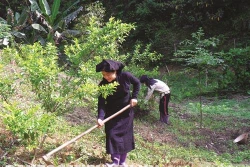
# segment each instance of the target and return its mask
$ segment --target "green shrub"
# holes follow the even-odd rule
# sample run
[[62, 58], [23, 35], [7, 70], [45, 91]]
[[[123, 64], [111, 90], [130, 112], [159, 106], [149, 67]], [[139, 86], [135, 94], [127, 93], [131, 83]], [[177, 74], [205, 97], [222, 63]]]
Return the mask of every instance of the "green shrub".
[[54, 121], [54, 115], [52, 114], [39, 112], [40, 109], [39, 106], [32, 107], [26, 110], [20, 108], [16, 105], [10, 105], [6, 103], [4, 103], [4, 110], [5, 111], [1, 112], [1, 116], [5, 125], [7, 129], [11, 131], [20, 141], [23, 144], [30, 150], [31, 150], [39, 145], [39, 139], [46, 133], [47, 133], [51, 125]]

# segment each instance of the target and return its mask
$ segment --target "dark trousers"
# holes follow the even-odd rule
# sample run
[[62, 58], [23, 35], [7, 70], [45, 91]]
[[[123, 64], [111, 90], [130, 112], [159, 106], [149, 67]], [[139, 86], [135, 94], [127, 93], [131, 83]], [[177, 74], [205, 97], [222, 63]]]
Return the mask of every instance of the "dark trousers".
[[169, 117], [168, 106], [170, 98], [170, 92], [169, 94], [165, 94], [162, 98], [161, 96], [159, 107], [160, 115], [160, 121], [166, 123], [168, 123]]

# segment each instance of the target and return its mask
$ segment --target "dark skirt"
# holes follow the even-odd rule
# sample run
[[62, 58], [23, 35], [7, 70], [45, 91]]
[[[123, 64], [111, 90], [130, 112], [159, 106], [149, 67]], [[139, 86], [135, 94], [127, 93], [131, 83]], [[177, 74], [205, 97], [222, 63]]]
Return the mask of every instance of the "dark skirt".
[[123, 154], [135, 149], [135, 145], [133, 131], [133, 126], [134, 112], [132, 108], [129, 108], [129, 109], [125, 111], [120, 115], [112, 119], [105, 124], [106, 140], [106, 152], [109, 154]]

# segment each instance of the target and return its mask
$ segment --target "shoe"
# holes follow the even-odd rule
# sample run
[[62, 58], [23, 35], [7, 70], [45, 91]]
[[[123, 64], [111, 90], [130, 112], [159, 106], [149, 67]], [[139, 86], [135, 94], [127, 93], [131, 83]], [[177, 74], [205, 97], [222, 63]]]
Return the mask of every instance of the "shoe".
[[124, 162], [125, 163], [122, 163], [118, 166], [123, 167], [128, 167], [128, 165]]
[[167, 121], [159, 120], [159, 122], [167, 125], [171, 125], [170, 121]]
[[118, 167], [120, 165], [113, 163], [105, 163], [105, 166], [108, 167]]
[[165, 122], [165, 124], [170, 125], [172, 124], [168, 121], [169, 122]]

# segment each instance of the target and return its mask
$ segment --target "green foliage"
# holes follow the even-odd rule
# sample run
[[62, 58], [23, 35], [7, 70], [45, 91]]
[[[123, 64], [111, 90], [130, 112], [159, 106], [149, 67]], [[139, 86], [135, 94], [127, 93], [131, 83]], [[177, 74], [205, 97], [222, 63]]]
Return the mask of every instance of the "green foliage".
[[5, 22], [5, 24], [8, 24], [11, 30], [10, 31], [12, 39], [14, 37], [16, 37], [18, 39], [17, 42], [20, 41], [27, 40], [27, 37], [25, 33], [27, 32], [26, 27], [28, 26], [29, 12], [28, 8], [27, 7], [23, 7], [21, 13], [17, 12], [15, 12], [9, 8], [7, 10], [7, 17], [5, 21], [3, 18], [0, 18], [1, 20]]
[[[236, 145], [232, 143], [235, 134], [238, 134], [240, 127], [247, 127], [247, 122], [246, 118], [249, 118], [249, 105], [246, 105], [249, 103], [249, 99], [221, 99], [214, 97], [202, 97], [207, 100], [203, 105], [203, 111], [205, 116], [203, 121], [205, 130], [211, 130], [205, 135], [198, 134], [203, 131], [201, 131], [197, 128], [198, 122], [199, 106], [199, 102], [196, 100], [190, 100], [186, 103], [182, 103], [185, 107], [178, 111], [181, 113], [172, 112], [172, 120], [173, 126], [169, 130], [175, 133], [178, 137], [178, 141], [189, 144], [199, 143], [209, 137], [212, 133], [220, 135], [228, 135], [231, 131], [231, 135], [233, 135], [223, 142], [224, 147], [226, 147], [228, 151], [224, 151], [225, 154], [220, 156], [222, 157], [224, 162], [226, 161], [234, 163], [239, 163], [247, 159], [248, 159], [249, 148], [246, 145], [242, 147], [240, 145]], [[221, 146], [220, 140], [213, 140], [213, 145], [217, 143]], [[226, 152], [233, 156], [227, 156], [226, 156]], [[180, 116], [182, 115], [187, 115], [184, 117]], [[216, 155], [217, 159], [220, 155]], [[239, 121], [235, 121], [236, 118]], [[213, 159], [212, 162], [216, 162]], [[231, 153], [232, 150], [233, 155]], [[224, 137], [227, 138], [228, 136]]]
[[[32, 85], [32, 89], [37, 95], [36, 103], [40, 103], [47, 112], [40, 112], [40, 107], [31, 107], [26, 110], [10, 104], [6, 105], [1, 115], [3, 119], [10, 120], [9, 130], [13, 131], [26, 145], [37, 145], [39, 136], [52, 128], [45, 126], [51, 118], [51, 112], [59, 112], [63, 110], [67, 110], [69, 106], [77, 107], [79, 100], [84, 103], [96, 105], [97, 94], [101, 93], [105, 96], [114, 91], [115, 85], [97, 88], [98, 82], [101, 78], [101, 74], [95, 72], [95, 65], [105, 58], [115, 59], [130, 64], [123, 69], [130, 71], [138, 77], [145, 74], [151, 77], [159, 77], [158, 67], [151, 65], [163, 58], [155, 52], [151, 53], [149, 44], [143, 52], [141, 45], [137, 45], [134, 52], [122, 56], [119, 51], [130, 30], [134, 29], [135, 25], [122, 24], [113, 19], [106, 24], [102, 24], [103, 10], [89, 12], [97, 18], [91, 18], [89, 23], [82, 17], [85, 26], [78, 25], [84, 33], [80, 39], [76, 39], [75, 43], [66, 47], [69, 64], [64, 69], [57, 66], [57, 49], [49, 43], [43, 47], [38, 44], [23, 46], [17, 49], [7, 48], [3, 51], [3, 60], [7, 62], [14, 59], [22, 69], [21, 76], [27, 79], [23, 84]], [[249, 152], [246, 148], [234, 145], [229, 141], [224, 145], [228, 152], [224, 154], [218, 154], [207, 149], [207, 143], [202, 147], [199, 143], [215, 133], [220, 134], [229, 128], [236, 132], [241, 127], [247, 126], [247, 123], [236, 122], [230, 115], [244, 120], [249, 117], [249, 99], [242, 103], [238, 101], [223, 101], [216, 103], [203, 104], [205, 116], [204, 121], [205, 130], [214, 130], [205, 137], [197, 126], [199, 104], [195, 102], [191, 103], [184, 108], [170, 107], [171, 119], [171, 126], [161, 128], [156, 122], [159, 116], [157, 103], [147, 106], [152, 111], [148, 117], [146, 113], [135, 123], [137, 128], [140, 123], [146, 124], [147, 133], [149, 138], [140, 137], [141, 129], [136, 132], [137, 149], [129, 154], [128, 159], [136, 163], [164, 166], [178, 159], [190, 162], [198, 161], [198, 166], [208, 161], [210, 165], [219, 166], [236, 166], [230, 162], [240, 163], [249, 159]], [[171, 43], [166, 36], [166, 30], [170, 24], [166, 23], [152, 22], [154, 26], [150, 25], [148, 19], [156, 20], [154, 15], [166, 16], [169, 22], [169, 15], [163, 15], [160, 11], [170, 11], [165, 7], [172, 3], [171, 9], [176, 9], [174, 21], [181, 22], [188, 17], [187, 21], [192, 21], [194, 28], [202, 14], [194, 12], [189, 15], [182, 14], [181, 20], [178, 14], [191, 10], [185, 8], [191, 1], [172, 1], [162, 8], [158, 8], [155, 1], [145, 1], [141, 5], [134, 0], [124, 6], [131, 7], [137, 4], [140, 10], [133, 10], [141, 12], [144, 19], [131, 15], [137, 19], [137, 25], [140, 20], [145, 20], [139, 27], [145, 29], [136, 29], [142, 36], [155, 41], [154, 35], [163, 41], [159, 47], [165, 53], [167, 48], [171, 52], [172, 42], [182, 38], [176, 38], [175, 33], [170, 33]], [[193, 39], [183, 44], [183, 50], [190, 51], [185, 53], [188, 57], [182, 57], [185, 62], [193, 67], [212, 67], [218, 63], [217, 54], [213, 52], [218, 40], [210, 38], [203, 41], [204, 33], [200, 31], [194, 34]], [[193, 71], [187, 71], [178, 75], [164, 76], [171, 88], [173, 104], [177, 99], [184, 104], [184, 98], [191, 98], [201, 93], [196, 88], [201, 87], [203, 92], [212, 91], [216, 85], [212, 79], [207, 87], [199, 84], [206, 80], [205, 72], [201, 71], [200, 83]], [[66, 152], [67, 156], [53, 158], [58, 166], [62, 160], [67, 163], [72, 162], [76, 163], [93, 164], [106, 159], [105, 154], [98, 154], [93, 143], [102, 143], [98, 151], [104, 152], [104, 134], [99, 130], [97, 134], [93, 134], [81, 143], [80, 148], [77, 142], [73, 147], [72, 152]], [[0, 79], [2, 94], [9, 95], [4, 99], [8, 99], [15, 93], [11, 77]], [[86, 122], [79, 127], [68, 126], [66, 131], [56, 131], [55, 135], [59, 141], [64, 140], [66, 134], [70, 136], [84, 130]], [[162, 137], [161, 143], [153, 142], [154, 132], [160, 131], [168, 136]], [[235, 79], [233, 70], [224, 75], [228, 83]], [[236, 58], [237, 70], [245, 69], [245, 64]], [[228, 56], [224, 60], [233, 65], [234, 52], [230, 51], [232, 55]], [[247, 56], [248, 52], [237, 50], [235, 55]], [[200, 2], [196, 4], [204, 10], [206, 5], [211, 3]], [[177, 146], [167, 141], [171, 137], [181, 145]], [[140, 92], [139, 103], [144, 110], [143, 96]], [[47, 150], [56, 147], [53, 143], [47, 143]], [[49, 8], [45, 1], [41, 1], [46, 8], [58, 11], [55, 7]], [[57, 126], [61, 128], [65, 122], [58, 121]], [[120, 10], [120, 13], [132, 14], [126, 10]], [[146, 87], [142, 87], [141, 92], [146, 92]], [[43, 12], [49, 15], [48, 10]], [[142, 12], [144, 6], [147, 10]], [[214, 12], [215, 16], [221, 14]], [[213, 76], [211, 68], [209, 73]], [[41, 30], [39, 26], [34, 28]], [[15, 158], [11, 163], [15, 164]], [[43, 125], [37, 126], [38, 122]], [[111, 3], [118, 3], [116, 0]], [[158, 31], [160, 26], [162, 31]], [[166, 2], [161, 1], [162, 5]], [[239, 76], [244, 75], [240, 72]]]
[[47, 0], [39, 0], [38, 4], [36, 0], [29, 0], [31, 4], [31, 11], [35, 13], [37, 18], [41, 20], [41, 24], [39, 23], [34, 23], [33, 22], [32, 27], [37, 30], [43, 32], [47, 35], [46, 40], [48, 41], [44, 41], [44, 40], [41, 35], [40, 37], [40, 41], [43, 45], [45, 43], [44, 42], [48, 42], [52, 43], [59, 44], [62, 39], [63, 38], [68, 34], [74, 35], [78, 35], [79, 33], [75, 31], [67, 30], [69, 23], [73, 21], [76, 18], [80, 11], [84, 8], [80, 6], [78, 9], [69, 14], [69, 13], [72, 9], [72, 7], [78, 5], [79, 1], [74, 2], [69, 8], [63, 11], [60, 11], [61, 0], [54, 0], [51, 9]]
[[[97, 97], [99, 93], [103, 93], [106, 97], [114, 88], [114, 84], [106, 88], [102, 88], [100, 92], [98, 88], [97, 79], [100, 80], [100, 74], [95, 72], [95, 66], [104, 58], [119, 60], [124, 60], [125, 56], [119, 56], [118, 48], [133, 27], [133, 25], [125, 24], [120, 21], [116, 21], [112, 17], [109, 22], [103, 27], [95, 27], [96, 25], [93, 19], [90, 23], [88, 28], [90, 33], [86, 41], [78, 43], [77, 39], [74, 45], [66, 46], [66, 53], [69, 57], [70, 64], [70, 68], [65, 69], [65, 74], [63, 71], [57, 64], [57, 50], [55, 46], [49, 43], [44, 47], [37, 43], [31, 45], [21, 46], [18, 52], [14, 49], [5, 49], [5, 58], [12, 54], [19, 64], [24, 70], [23, 76], [25, 76], [31, 84], [33, 90], [37, 95], [42, 104], [42, 107], [48, 112], [55, 112], [59, 113], [68, 111], [73, 107], [87, 103], [90, 105], [96, 104], [96, 100], [91, 100]], [[85, 101], [78, 101], [82, 99]]]
[[128, 23], [136, 23], [137, 29], [130, 34], [125, 45], [127, 48], [131, 49], [137, 41], [141, 41], [144, 43], [150, 42], [155, 51], [164, 54], [163, 61], [167, 59], [168, 60], [172, 58], [175, 51], [175, 45], [188, 37], [190, 33], [197, 31], [197, 28], [202, 26], [206, 32], [207, 36], [216, 36], [223, 35], [225, 40], [224, 47], [228, 48], [232, 47], [234, 39], [239, 44], [249, 45], [249, 28], [248, 19], [250, 14], [249, 9], [249, 4], [247, 4], [242, 0], [214, 1], [180, 0], [163, 1], [149, 0], [140, 1], [142, 0], [124, 1], [105, 0], [104, 5], [106, 9], [107, 17], [113, 16], [123, 20]]
[[101, 95], [105, 98], [107, 98], [108, 95], [112, 95], [115, 91], [116, 86], [120, 85], [116, 82], [112, 83], [109, 83], [111, 84], [99, 86], [99, 90], [100, 94], [103, 94]]
[[200, 28], [196, 33], [192, 33], [192, 40], [185, 40], [181, 42], [179, 47], [180, 47], [174, 55], [179, 58], [173, 60], [183, 61], [189, 66], [194, 66], [199, 68], [197, 69], [202, 69], [207, 68], [210, 66], [216, 66], [219, 64], [223, 62], [223, 60], [217, 57], [215, 52], [214, 54], [211, 50], [217, 46], [219, 42], [217, 38], [201, 39], [204, 37], [204, 33], [202, 28]]
[[[43, 84], [55, 83], [55, 78], [58, 74], [60, 72], [60, 68], [58, 68], [57, 63], [57, 51], [56, 47], [50, 44], [48, 44], [45, 49], [40, 45], [37, 43], [33, 44], [35, 45], [26, 45], [21, 47], [20, 50], [20, 58], [22, 59], [19, 59], [21, 64], [28, 73], [29, 74], [29, 78], [31, 82], [35, 89], [36, 89]], [[46, 82], [47, 80], [51, 80], [50, 82]]]
[[44, 47], [37, 43], [33, 45], [25, 45], [21, 46], [19, 52], [14, 49], [5, 49], [4, 52], [5, 52], [4, 56], [15, 55], [12, 53], [16, 53], [15, 58], [17, 62], [24, 70], [22, 76], [27, 79], [26, 82], [31, 83], [32, 89], [36, 94], [41, 103], [43, 108], [48, 112], [57, 112], [59, 113], [64, 112], [73, 107], [72, 104], [78, 105], [80, 102], [76, 100], [81, 96], [79, 95], [84, 93], [79, 92], [78, 86], [82, 84], [82, 80], [76, 80], [76, 78], [71, 78], [63, 74], [57, 63], [57, 50], [55, 46], [49, 43]]
[[44, 113], [40, 113], [39, 115], [39, 110], [40, 110], [39, 106], [28, 108], [30, 109], [24, 110], [20, 108], [16, 105], [8, 105], [7, 103], [3, 103], [4, 107], [4, 111], [2, 112], [1, 113], [1, 117], [8, 130], [10, 130], [14, 135], [18, 137], [25, 146], [30, 150], [31, 150], [39, 145], [39, 139], [46, 133], [47, 133], [50, 128], [50, 127], [53, 122], [54, 117], [52, 114]]
[[[199, 95], [200, 93], [198, 87], [199, 82], [197, 74], [194, 73], [193, 70], [189, 70], [188, 69], [184, 70], [180, 70], [177, 72], [171, 72], [169, 76], [166, 76], [167, 80], [171, 90], [171, 100], [173, 100], [176, 102], [180, 102], [184, 100], [184, 99], [188, 99], [193, 98]], [[213, 92], [217, 87], [217, 82], [215, 81], [210, 81], [208, 85], [209, 86], [206, 86], [202, 84], [201, 87], [203, 91], [204, 95], [205, 93], [206, 92]], [[205, 77], [202, 77], [201, 80], [202, 83], [206, 82], [205, 81]], [[184, 85], [182, 84], [185, 83]]]
[[245, 47], [247, 48], [233, 48], [231, 49], [227, 52], [221, 54], [224, 60], [225, 60], [225, 64], [221, 78], [220, 83], [221, 88], [225, 88], [228, 86], [232, 87], [233, 89], [237, 89], [242, 88], [249, 91], [250, 87], [250, 47]]
[[11, 95], [13, 95], [15, 91], [13, 82], [16, 81], [11, 79], [12, 78], [4, 77], [5, 78], [1, 77], [0, 82], [0, 96], [2, 100], [8, 102], [9, 98], [13, 96]]
[[[90, 14], [94, 17], [89, 18], [89, 22], [84, 22], [87, 20], [82, 20], [79, 24], [83, 22], [86, 24], [86, 27], [77, 25], [78, 29], [79, 27], [82, 32], [88, 32], [84, 37], [78, 40], [76, 39], [74, 44], [65, 46], [65, 52], [68, 57], [68, 59], [71, 63], [70, 68], [67, 73], [73, 76], [81, 78], [84, 82], [84, 85], [92, 85], [92, 89], [84, 89], [83, 87], [80, 89], [87, 91], [87, 92], [91, 91], [97, 93], [97, 94], [101, 93], [105, 97], [110, 93], [112, 93], [114, 88], [117, 85], [112, 85], [112, 84], [98, 88], [97, 85], [98, 80], [100, 80], [101, 76], [100, 74], [95, 72], [95, 66], [104, 59], [111, 59], [120, 61], [124, 63], [126, 56], [119, 54], [119, 49], [121, 45], [125, 40], [128, 35], [130, 30], [135, 27], [131, 24], [122, 23], [120, 20], [115, 20], [115, 18], [110, 18], [107, 23], [103, 24], [101, 18], [97, 18], [94, 12]], [[92, 99], [97, 96], [96, 95], [91, 97], [89, 95], [87, 99]], [[102, 11], [98, 14], [96, 15], [101, 15]], [[100, 8], [97, 3], [97, 8]], [[83, 16], [81, 19], [85, 19]], [[91, 6], [95, 8], [96, 6]], [[96, 87], [93, 85], [94, 84], [96, 85]]]
[[[241, 100], [241, 102], [239, 103], [237, 103], [237, 100], [231, 100], [223, 99], [225, 100], [216, 101], [212, 103], [208, 104], [204, 104], [204, 108], [203, 106], [204, 112], [214, 114], [219, 114], [225, 116], [230, 116], [237, 117], [242, 119], [247, 118], [249, 118], [250, 115], [248, 111], [249, 111], [250, 107], [247, 104], [249, 103], [249, 99]], [[237, 111], [236, 110], [241, 112], [235, 112], [233, 111]], [[194, 109], [193, 111], [195, 111]]]
[[[104, 24], [104, 20], [105, 12], [106, 11], [105, 8], [104, 8], [102, 3], [98, 1], [94, 2], [90, 4], [86, 5], [85, 11], [86, 9], [87, 13], [87, 14], [82, 16], [82, 17], [79, 18], [79, 22], [76, 25], [77, 29], [82, 30], [87, 27], [88, 24], [89, 26], [89, 21], [93, 16], [96, 20], [98, 24], [99, 23], [100, 26]], [[82, 39], [84, 38], [78, 37]], [[100, 21], [97, 21], [98, 20]]]
[[[238, 132], [240, 127], [246, 128], [249, 115], [247, 111], [249, 110], [249, 99], [234, 100], [226, 99], [221, 99], [214, 97], [203, 97], [207, 103], [204, 103], [204, 129], [198, 128], [199, 106], [195, 97], [198, 94], [196, 86], [197, 78], [187, 72], [179, 74], [173, 73], [168, 77], [171, 88], [175, 87], [173, 94], [179, 89], [183, 88], [181, 93], [184, 94], [187, 89], [194, 96], [187, 96], [188, 102], [181, 98], [181, 105], [177, 105], [175, 99], [171, 99], [172, 106], [170, 106], [170, 116], [171, 125], [165, 126], [158, 123], [159, 114], [157, 102], [148, 112], [140, 110], [135, 112], [140, 116], [135, 118], [135, 127], [136, 149], [132, 151], [128, 154], [128, 164], [142, 164], [164, 166], [176, 165], [185, 166], [175, 162], [181, 159], [182, 164], [185, 162], [189, 162], [187, 166], [195, 165], [202, 166], [217, 166], [226, 167], [240, 166], [240, 163], [248, 160], [249, 154], [249, 149], [248, 145], [236, 145], [232, 142], [234, 133]], [[73, 149], [78, 151], [71, 152], [67, 155], [76, 156], [81, 152], [79, 160], [83, 163], [90, 164], [98, 164], [108, 160], [108, 155], [99, 153], [105, 151], [104, 136], [103, 130], [98, 130], [83, 138], [82, 143], [78, 142], [80, 149], [78, 146]], [[98, 148], [88, 148], [89, 145], [95, 146], [99, 142]], [[219, 146], [224, 149], [212, 148], [208, 146]], [[235, 121], [235, 116], [236, 118], [243, 121]], [[73, 128], [81, 128], [81, 125]], [[222, 152], [216, 153], [220, 150]]]
[[[212, 53], [212, 49], [216, 47], [218, 43], [219, 42], [217, 38], [201, 39], [204, 37], [204, 33], [202, 28], [200, 28], [196, 33], [192, 33], [192, 36], [193, 40], [184, 40], [184, 41], [180, 43], [180, 49], [176, 50], [178, 51], [173, 55], [177, 57], [176, 59], [172, 59], [178, 61], [185, 62], [188, 66], [197, 70], [199, 75], [199, 79], [198, 86], [200, 94], [202, 94], [201, 76], [201, 72], [205, 69], [208, 73], [207, 69], [218, 66], [219, 64], [223, 62], [223, 60], [219, 58], [216, 57], [216, 53]], [[200, 105], [201, 121], [201, 125], [202, 123], [202, 111], [201, 96], [200, 99]], [[207, 78], [207, 73], [206, 76]]]
[[136, 66], [140, 66], [145, 68], [146, 69], [152, 69], [151, 64], [160, 60], [163, 56], [164, 55], [159, 54], [156, 52], [151, 52], [151, 44], [146, 45], [145, 49], [143, 51], [141, 44], [137, 44], [135, 47], [134, 52], [130, 54], [129, 52], [128, 57], [132, 59], [131, 60], [129, 63], [130, 64], [132, 64]]
[[[144, 70], [146, 69], [140, 66], [136, 65], [134, 65], [130, 64], [129, 66], [124, 69], [124, 70], [131, 71], [133, 74], [134, 75], [139, 78], [143, 75], [148, 75], [150, 77], [154, 78], [158, 78], [159, 74], [158, 67], [156, 67], [150, 70]], [[137, 106], [142, 110], [151, 110], [156, 103], [154, 102], [154, 98], [147, 102], [146, 103], [145, 98], [147, 91], [147, 87], [145, 85], [141, 85], [141, 86], [138, 98], [138, 104]]]
[[9, 40], [10, 41], [12, 37], [11, 34], [11, 30], [10, 25], [6, 24], [5, 22], [1, 20], [1, 17], [0, 20], [0, 46], [5, 45], [5, 46], [9, 44]]
[[79, 32], [74, 30], [69, 30], [68, 25], [76, 18], [80, 11], [84, 8], [80, 6], [76, 11], [72, 9], [81, 1], [76, 1], [72, 3], [70, 7], [63, 11], [60, 11], [61, 0], [57, 0], [53, 1], [52, 7], [50, 9], [50, 4], [45, 0], [39, 0], [39, 2], [36, 0], [29, 0], [31, 6], [27, 6], [27, 1], [25, 5], [21, 7], [21, 13], [18, 11], [14, 11], [10, 8], [7, 9], [7, 15], [6, 19], [0, 18], [2, 20], [6, 22], [11, 28], [11, 32], [12, 36], [16, 37], [16, 42], [21, 43], [21, 42], [33, 44], [33, 43], [38, 41], [44, 44], [48, 42], [59, 44], [65, 36], [69, 35], [75, 36], [79, 34]]
[[[125, 70], [131, 71], [135, 76], [139, 78], [143, 75], [147, 75], [150, 77], [154, 78], [158, 78], [159, 76], [159, 66], [153, 64], [155, 63], [161, 59], [163, 55], [151, 51], [151, 44], [146, 45], [144, 49], [142, 44], [137, 44], [132, 52], [127, 54], [128, 59], [127, 61], [129, 66]], [[152, 99], [148, 102], [145, 101], [145, 95], [147, 91], [147, 87], [142, 85], [139, 93], [138, 102], [138, 107], [143, 110], [150, 110], [153, 105], [155, 105], [155, 104]]]
[[184, 40], [184, 41], [180, 43], [180, 50], [179, 48], [175, 54], [174, 54], [177, 58], [172, 60], [175, 60], [183, 62], [184, 62], [189, 66], [195, 68], [197, 68], [199, 72], [200, 71], [208, 68], [212, 66], [216, 66], [224, 61], [220, 58], [216, 58], [216, 53], [211, 52], [211, 49], [216, 47], [218, 43], [218, 39], [215, 38], [203, 39], [202, 38], [204, 35], [203, 29], [201, 27], [196, 33], [192, 33], [192, 36], [193, 40]]
[[1, 101], [3, 101], [8, 102], [9, 100], [15, 92], [15, 86], [14, 82], [16, 81], [16, 77], [17, 76], [13, 75], [11, 77], [8, 75], [4, 74], [4, 65], [2, 64], [0, 64], [0, 95]]
[[90, 20], [89, 26], [86, 27], [86, 31], [90, 33], [85, 37], [84, 41], [80, 41], [76, 40], [75, 41], [74, 45], [66, 46], [65, 53], [69, 56], [69, 60], [74, 64], [71, 64], [77, 67], [80, 66], [83, 62], [87, 62], [93, 60], [101, 60], [106, 58], [110, 59], [119, 60], [123, 60], [125, 59], [119, 56], [119, 51], [118, 49], [122, 43], [128, 35], [130, 30], [134, 28], [135, 27], [131, 24], [122, 23], [120, 20], [115, 20], [115, 18], [110, 18], [108, 22], [103, 26], [101, 27], [99, 23], [99, 20], [94, 17], [93, 16]]
[[239, 10], [237, 17], [233, 17], [231, 18], [232, 24], [232, 28], [233, 26], [234, 31], [242, 31], [249, 30], [249, 26], [247, 25], [247, 21], [250, 15], [250, 13], [247, 6], [245, 6], [243, 7], [242, 5], [241, 10], [240, 12]]

